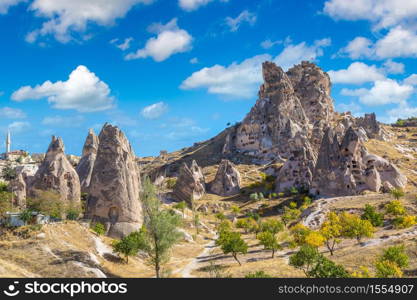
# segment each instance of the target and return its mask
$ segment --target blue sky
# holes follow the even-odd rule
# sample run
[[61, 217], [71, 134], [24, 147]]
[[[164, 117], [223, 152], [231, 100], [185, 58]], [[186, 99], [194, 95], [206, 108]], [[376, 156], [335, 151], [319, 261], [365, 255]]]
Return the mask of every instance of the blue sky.
[[293, 1], [260, 0], [0, 0], [0, 34], [2, 41], [0, 56], [0, 130], [2, 134], [11, 129], [14, 149], [24, 149], [34, 153], [46, 151], [52, 134], [63, 137], [68, 154], [80, 154], [88, 128], [94, 128], [97, 133], [105, 122], [111, 122], [121, 127], [129, 138], [138, 156], [157, 155], [161, 149], [172, 151], [215, 136], [230, 123], [241, 121], [256, 100], [258, 87], [261, 83], [261, 63], [265, 60], [272, 60], [286, 69], [303, 60], [312, 60], [330, 74], [333, 82], [333, 97], [338, 111], [351, 110], [356, 116], [368, 112], [376, 112], [379, 120], [387, 122], [417, 114], [417, 0], [299, 0]]

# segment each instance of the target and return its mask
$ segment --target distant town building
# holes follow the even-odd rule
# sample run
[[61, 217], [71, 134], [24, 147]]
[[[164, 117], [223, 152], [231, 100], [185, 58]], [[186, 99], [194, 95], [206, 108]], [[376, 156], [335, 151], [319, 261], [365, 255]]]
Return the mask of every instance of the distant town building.
[[4, 160], [13, 161], [18, 161], [22, 163], [30, 163], [32, 160], [27, 151], [21, 150], [11, 151], [11, 134], [9, 130], [7, 131], [5, 142], [5, 153], [4, 153], [0, 155], [0, 159]]

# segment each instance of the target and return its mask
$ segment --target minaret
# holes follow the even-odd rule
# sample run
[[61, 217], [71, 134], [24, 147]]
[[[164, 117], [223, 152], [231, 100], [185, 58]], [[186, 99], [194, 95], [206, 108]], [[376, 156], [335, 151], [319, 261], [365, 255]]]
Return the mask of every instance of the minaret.
[[10, 130], [8, 130], [6, 138], [6, 154], [10, 152], [11, 152], [11, 141]]

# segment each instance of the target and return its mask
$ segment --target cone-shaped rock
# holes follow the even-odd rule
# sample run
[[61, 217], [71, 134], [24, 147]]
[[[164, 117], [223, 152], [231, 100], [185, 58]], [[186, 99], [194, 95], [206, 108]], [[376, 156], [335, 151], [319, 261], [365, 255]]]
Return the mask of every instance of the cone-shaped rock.
[[83, 148], [82, 157], [78, 165], [76, 170], [79, 176], [81, 185], [81, 191], [88, 194], [88, 188], [90, 184], [91, 178], [92, 173], [97, 153], [99, 141], [97, 136], [91, 128], [87, 137]]
[[80, 181], [77, 173], [65, 155], [65, 151], [64, 144], [61, 138], [57, 138], [53, 136], [45, 157], [43, 161], [31, 182], [30, 192], [31, 196], [36, 195], [36, 190], [47, 191], [53, 191], [59, 194], [62, 201], [69, 205], [80, 205]]
[[181, 167], [179, 176], [173, 192], [175, 198], [179, 201], [184, 201], [191, 205], [192, 205], [192, 200], [198, 200], [202, 198], [206, 191], [205, 186], [205, 179], [201, 169], [194, 160], [189, 168], [185, 162]]
[[229, 196], [238, 194], [240, 191], [241, 177], [239, 172], [232, 163], [228, 160], [222, 160], [220, 164], [214, 180], [211, 184], [210, 189], [212, 193], [222, 196]]
[[109, 124], [105, 124], [99, 136], [99, 145], [89, 187], [88, 214], [94, 221], [101, 222], [107, 225], [107, 235], [118, 238], [123, 237], [140, 228], [143, 222], [142, 206], [140, 200], [140, 178], [139, 169], [135, 159], [135, 155], [129, 142], [123, 133], [119, 128]]

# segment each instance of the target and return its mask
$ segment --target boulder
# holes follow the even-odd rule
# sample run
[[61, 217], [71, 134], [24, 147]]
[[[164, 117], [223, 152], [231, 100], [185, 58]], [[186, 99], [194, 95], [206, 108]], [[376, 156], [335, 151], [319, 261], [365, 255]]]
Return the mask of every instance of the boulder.
[[119, 128], [106, 123], [101, 131], [99, 138], [99, 144], [88, 190], [89, 194], [87, 208], [87, 216], [95, 222], [100, 222], [106, 225], [108, 235], [112, 237], [119, 238], [123, 237], [140, 228], [143, 222], [142, 206], [140, 200], [140, 177], [139, 170], [132, 147], [124, 134]]
[[76, 170], [79, 176], [81, 185], [81, 191], [84, 193], [88, 193], [88, 188], [90, 184], [91, 178], [92, 173], [96, 157], [99, 144], [98, 138], [92, 129], [90, 129], [88, 134], [83, 148], [82, 157], [78, 165]]
[[77, 206], [81, 205], [80, 195], [81, 193], [79, 177], [72, 165], [68, 160], [65, 154], [65, 149], [64, 144], [61, 138], [57, 138], [53, 136], [45, 157], [38, 170], [31, 181], [29, 189], [29, 194], [32, 196], [36, 196], [38, 190], [43, 191], [52, 191], [59, 194], [60, 198], [66, 205]]
[[220, 164], [214, 180], [211, 184], [210, 189], [212, 193], [222, 196], [230, 196], [238, 194], [240, 191], [241, 178], [239, 172], [232, 163], [228, 160], [222, 160]]
[[194, 159], [189, 167], [185, 162], [182, 166], [180, 170], [179, 176], [173, 191], [173, 196], [178, 202], [184, 201], [191, 205], [193, 200], [198, 200], [202, 198], [206, 191], [205, 180], [204, 176], [201, 169], [198, 165]]

